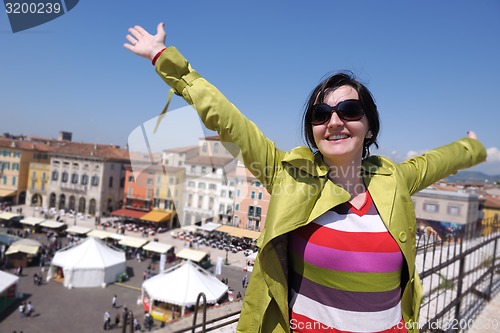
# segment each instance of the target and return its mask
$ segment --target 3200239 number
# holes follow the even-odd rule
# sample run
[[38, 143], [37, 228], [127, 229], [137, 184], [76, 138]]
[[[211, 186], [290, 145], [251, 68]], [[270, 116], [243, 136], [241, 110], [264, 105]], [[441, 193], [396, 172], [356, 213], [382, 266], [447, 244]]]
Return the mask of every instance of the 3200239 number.
[[62, 9], [60, 3], [56, 2], [40, 2], [36, 3], [18, 2], [6, 2], [5, 5], [7, 14], [53, 14], [51, 13], [59, 14]]

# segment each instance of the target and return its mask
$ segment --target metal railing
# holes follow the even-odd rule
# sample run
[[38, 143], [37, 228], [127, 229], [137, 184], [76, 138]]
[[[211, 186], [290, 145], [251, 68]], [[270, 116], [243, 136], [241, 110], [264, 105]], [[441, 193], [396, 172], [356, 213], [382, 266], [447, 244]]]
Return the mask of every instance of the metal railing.
[[[482, 227], [462, 233], [442, 238], [434, 233], [424, 233], [417, 238], [417, 252], [416, 263], [423, 286], [423, 296], [421, 305], [419, 326], [420, 332], [465, 332], [470, 328], [481, 311], [494, 294], [500, 290], [500, 223], [496, 221], [483, 221]], [[193, 326], [172, 332], [174, 333], [189, 332], [209, 332], [232, 324], [238, 321], [239, 311], [207, 321], [205, 298], [203, 305], [203, 319], [201, 324], [196, 323], [200, 298], [204, 296], [199, 295], [195, 309]]]

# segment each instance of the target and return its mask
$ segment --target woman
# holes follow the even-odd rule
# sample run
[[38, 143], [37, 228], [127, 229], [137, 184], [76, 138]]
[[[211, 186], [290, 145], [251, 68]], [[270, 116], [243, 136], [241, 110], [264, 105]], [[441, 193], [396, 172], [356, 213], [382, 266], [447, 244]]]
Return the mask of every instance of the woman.
[[166, 48], [163, 24], [158, 24], [156, 35], [152, 35], [139, 26], [130, 29], [125, 47], [136, 54], [151, 60], [158, 73], [173, 91], [195, 107], [206, 127], [219, 133], [222, 142], [229, 142], [238, 146], [246, 166], [262, 183], [271, 195], [266, 225], [258, 242], [259, 252], [246, 293], [237, 332], [300, 332], [329, 331], [358, 332], [417, 331], [418, 314], [421, 297], [421, 286], [415, 267], [415, 218], [411, 195], [456, 171], [477, 164], [485, 159], [487, 153], [472, 131], [467, 137], [399, 164], [379, 156], [369, 156], [369, 147], [377, 144], [379, 125], [378, 111], [369, 90], [346, 74], [336, 74], [323, 81], [311, 94], [304, 115], [304, 134], [309, 147], [298, 147], [288, 152], [281, 151], [250, 121], [213, 86], [200, 76], [174, 47]]

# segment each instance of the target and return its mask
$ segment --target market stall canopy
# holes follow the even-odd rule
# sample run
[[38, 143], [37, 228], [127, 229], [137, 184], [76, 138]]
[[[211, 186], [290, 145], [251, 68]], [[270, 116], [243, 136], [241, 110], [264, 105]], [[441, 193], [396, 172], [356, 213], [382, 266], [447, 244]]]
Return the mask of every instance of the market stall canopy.
[[176, 253], [176, 257], [183, 259], [191, 261], [198, 263], [202, 261], [208, 254], [207, 252], [189, 249], [190, 248], [185, 248]]
[[22, 215], [17, 214], [9, 212], [4, 212], [0, 213], [0, 219], [7, 220], [9, 220], [16, 217], [22, 217]]
[[80, 235], [84, 235], [90, 233], [88, 232], [92, 231], [92, 228], [80, 226], [71, 226], [65, 231], [68, 233]]
[[142, 220], [150, 222], [156, 222], [156, 223], [168, 221], [171, 217], [173, 212], [150, 211], [152, 212], [147, 213], [140, 218]]
[[51, 220], [47, 220], [40, 223], [40, 226], [48, 228], [55, 229], [65, 226], [65, 224], [64, 223]]
[[2, 271], [0, 271], [0, 294], [4, 293], [10, 287], [18, 282], [19, 278], [18, 276]]
[[157, 242], [149, 242], [149, 243], [144, 246], [143, 245], [143, 250], [150, 251], [162, 254], [166, 254], [169, 250], [173, 248], [173, 246], [168, 244]]
[[21, 220], [20, 219], [20, 223], [32, 226], [40, 225], [39, 224], [46, 220], [45, 218], [27, 217]]
[[64, 274], [64, 285], [67, 287], [95, 287], [104, 285], [115, 281], [117, 275], [126, 272], [126, 260], [124, 251], [112, 248], [99, 239], [93, 237], [89, 237], [73, 246], [57, 251], [51, 263], [51, 273], [54, 266], [62, 267]]
[[111, 235], [115, 233], [112, 233], [107, 231], [95, 229], [93, 229], [86, 235], [90, 237], [95, 237], [101, 239], [111, 238]]
[[122, 208], [114, 211], [110, 213], [111, 215], [119, 217], [125, 217], [137, 219], [141, 219], [141, 217], [145, 215], [148, 212], [129, 209]]
[[124, 238], [120, 240], [118, 244], [123, 246], [127, 246], [136, 248], [140, 248], [145, 245], [148, 241], [148, 239], [125, 236]]
[[261, 232], [252, 230], [245, 229], [227, 225], [223, 225], [216, 229], [216, 231], [226, 233], [234, 237], [256, 239], [260, 238]]
[[41, 243], [35, 240], [31, 239], [21, 239], [11, 244], [5, 253], [7, 255], [13, 254], [15, 253], [19, 253], [19, 252], [28, 254], [35, 255], [38, 251], [41, 245]]
[[228, 286], [205, 270], [190, 261], [186, 261], [169, 269], [145, 281], [142, 286], [144, 290], [152, 299], [171, 304], [182, 306], [191, 306], [195, 304], [198, 296], [201, 292], [205, 294], [207, 303], [214, 304], [228, 291]]

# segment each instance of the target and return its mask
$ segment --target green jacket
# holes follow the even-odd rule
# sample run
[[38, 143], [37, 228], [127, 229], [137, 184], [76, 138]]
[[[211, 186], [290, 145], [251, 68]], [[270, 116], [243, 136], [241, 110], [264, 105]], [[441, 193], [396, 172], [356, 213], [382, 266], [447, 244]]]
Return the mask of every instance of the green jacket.
[[[218, 132], [223, 143], [233, 143], [226, 147], [235, 155], [239, 153], [245, 165], [262, 183], [271, 195], [265, 227], [258, 241], [259, 253], [247, 289], [237, 331], [242, 332], [290, 332], [288, 300], [287, 267], [287, 233], [307, 224], [333, 207], [350, 199], [349, 194], [327, 178], [328, 168], [318, 154], [314, 155], [308, 147], [298, 147], [288, 152], [281, 151], [249, 120], [212, 85], [196, 73], [184, 57], [173, 47], [168, 47], [156, 63], [156, 71], [174, 91], [195, 107], [206, 127]], [[417, 322], [422, 290], [418, 274], [415, 268], [416, 244], [415, 216], [411, 195], [461, 169], [472, 166], [486, 159], [486, 150], [477, 140], [464, 138], [453, 143], [428, 152], [398, 164], [379, 156], [371, 156], [363, 161], [364, 181], [383, 220], [389, 231], [398, 244], [405, 258], [404, 270], [402, 274], [402, 312], [406, 323]]]

